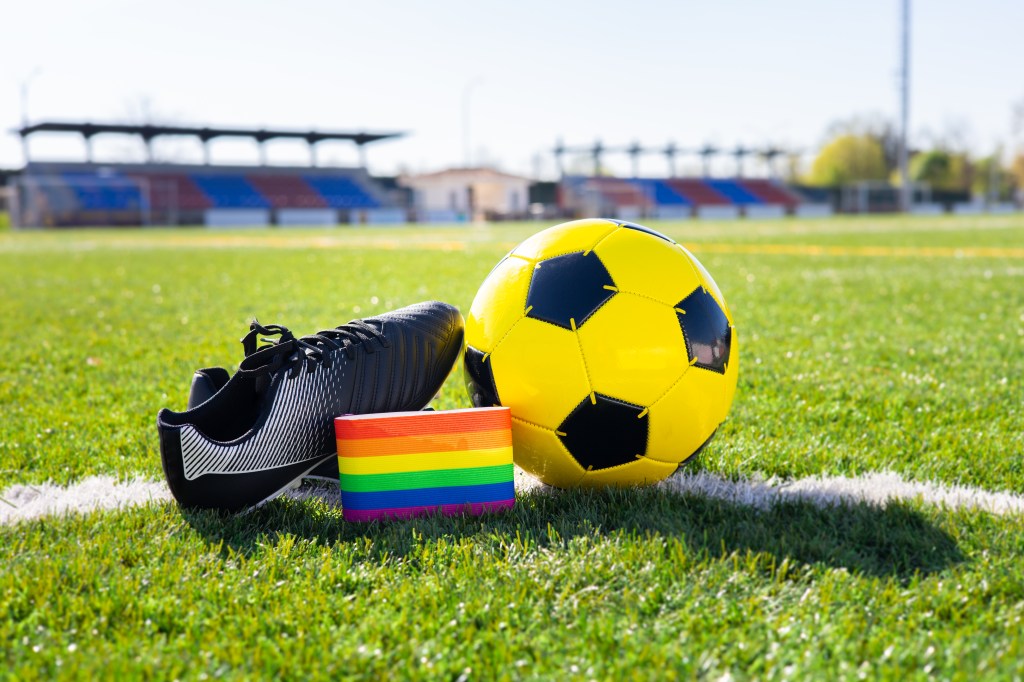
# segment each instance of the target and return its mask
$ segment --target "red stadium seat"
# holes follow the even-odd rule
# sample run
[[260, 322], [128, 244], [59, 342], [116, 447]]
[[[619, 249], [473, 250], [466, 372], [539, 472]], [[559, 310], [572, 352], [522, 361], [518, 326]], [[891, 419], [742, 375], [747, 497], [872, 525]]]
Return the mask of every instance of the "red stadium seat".
[[302, 178], [297, 176], [279, 175], [252, 174], [245, 177], [250, 184], [266, 198], [273, 208], [327, 208], [327, 202]]
[[764, 204], [783, 205], [790, 208], [795, 206], [800, 203], [800, 198], [788, 189], [772, 181], [765, 179], [746, 179], [739, 181], [745, 189], [759, 198]]
[[731, 200], [708, 185], [700, 179], [678, 179], [674, 178], [666, 180], [666, 184], [695, 206], [724, 206], [734, 204]]

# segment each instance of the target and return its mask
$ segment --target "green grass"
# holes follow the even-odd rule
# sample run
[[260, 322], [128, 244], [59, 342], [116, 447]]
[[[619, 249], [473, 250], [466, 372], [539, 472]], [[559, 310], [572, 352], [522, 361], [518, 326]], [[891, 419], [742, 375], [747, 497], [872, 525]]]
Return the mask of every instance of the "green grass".
[[[165, 505], [0, 527], [6, 563], [0, 571], [0, 678], [229, 677], [456, 677], [579, 679], [694, 677], [833, 679], [1015, 678], [1024, 675], [1024, 564], [1024, 519], [909, 504], [824, 510], [794, 502], [764, 512], [716, 501], [649, 490], [522, 494], [512, 514], [475, 518], [431, 518], [380, 525], [348, 524], [322, 502], [278, 500], [248, 517], [224, 518]], [[695, 466], [727, 477], [845, 475], [888, 469], [907, 477], [1024, 493], [1024, 218], [996, 217], [653, 224], [692, 248], [715, 277], [733, 309], [741, 345], [740, 386], [730, 419]], [[0, 346], [0, 491], [13, 483], [72, 482], [93, 474], [161, 477], [154, 419], [160, 406], [181, 408], [195, 367], [238, 364], [241, 338], [252, 316], [305, 333], [426, 298], [448, 300], [466, 311], [479, 283], [505, 250], [541, 226], [521, 224], [479, 228], [223, 232], [187, 231], [88, 231], [0, 234]], [[458, 371], [439, 397], [442, 408], [468, 405]], [[829, 247], [826, 255], [807, 254], [805, 246]], [[980, 258], [956, 250], [993, 249]]]

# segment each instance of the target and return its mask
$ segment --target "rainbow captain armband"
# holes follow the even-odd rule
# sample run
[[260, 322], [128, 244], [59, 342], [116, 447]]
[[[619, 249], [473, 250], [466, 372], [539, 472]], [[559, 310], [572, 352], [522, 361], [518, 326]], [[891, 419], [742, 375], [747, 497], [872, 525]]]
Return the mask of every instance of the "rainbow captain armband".
[[513, 465], [510, 409], [503, 407], [442, 411], [404, 412], [341, 416], [335, 419], [343, 515], [347, 521], [368, 521], [385, 518], [406, 518], [429, 513], [456, 514], [466, 512], [477, 514], [492, 510], [508, 509], [514, 505]]

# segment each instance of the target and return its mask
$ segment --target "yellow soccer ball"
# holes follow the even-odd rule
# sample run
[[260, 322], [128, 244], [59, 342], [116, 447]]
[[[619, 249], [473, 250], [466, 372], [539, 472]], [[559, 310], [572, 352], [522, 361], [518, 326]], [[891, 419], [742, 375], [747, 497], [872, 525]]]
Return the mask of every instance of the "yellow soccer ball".
[[465, 379], [475, 406], [503, 405], [511, 408], [514, 462], [546, 483], [560, 487], [647, 484], [664, 479], [707, 444], [726, 417], [735, 393], [738, 373], [738, 345], [731, 312], [713, 278], [686, 248], [656, 231], [628, 222], [594, 219], [569, 222], [539, 232], [515, 247], [488, 275], [474, 299], [466, 323]]

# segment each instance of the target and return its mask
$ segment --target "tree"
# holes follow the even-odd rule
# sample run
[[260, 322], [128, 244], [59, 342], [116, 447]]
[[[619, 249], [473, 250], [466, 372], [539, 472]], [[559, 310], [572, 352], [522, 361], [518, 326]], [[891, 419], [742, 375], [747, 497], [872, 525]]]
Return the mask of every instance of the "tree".
[[[974, 165], [966, 153], [956, 153], [941, 148], [919, 153], [913, 156], [909, 163], [909, 175], [912, 183], [926, 183], [933, 189], [947, 191], [964, 191], [970, 189], [974, 178]], [[899, 171], [894, 171], [891, 176], [892, 184], [900, 185]]]
[[970, 155], [966, 152], [951, 154], [951, 185], [949, 189], [954, 190], [969, 191], [975, 174], [974, 162]]
[[909, 163], [909, 177], [914, 182], [925, 182], [936, 188], [950, 184], [952, 177], [952, 164], [951, 155], [943, 150], [933, 150], [916, 154]]
[[888, 174], [882, 145], [875, 139], [866, 135], [841, 134], [823, 147], [813, 163], [809, 180], [810, 184], [824, 186], [839, 186], [853, 182], [869, 180], [885, 180]]
[[831, 124], [826, 132], [826, 139], [832, 139], [845, 135], [851, 135], [872, 138], [879, 144], [882, 150], [887, 175], [893, 171], [898, 170], [900, 139], [899, 129], [893, 121], [880, 114], [860, 114], [847, 119], [840, 120]]
[[[990, 156], [978, 160], [975, 165], [975, 170], [971, 184], [971, 190], [977, 199], [1004, 200], [1012, 196], [1013, 188], [1013, 176], [1014, 170], [1007, 171], [1003, 166], [998, 156]], [[1022, 167], [1020, 171], [1024, 171], [1024, 158], [1018, 157]]]

